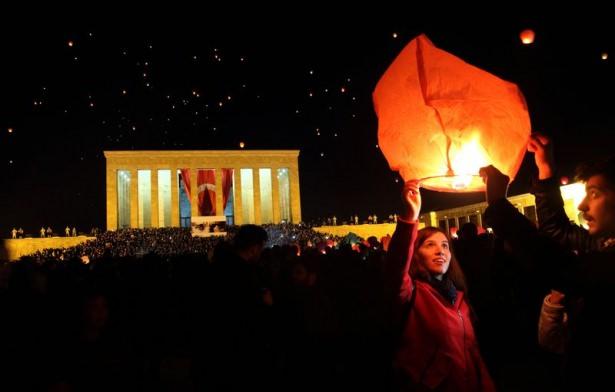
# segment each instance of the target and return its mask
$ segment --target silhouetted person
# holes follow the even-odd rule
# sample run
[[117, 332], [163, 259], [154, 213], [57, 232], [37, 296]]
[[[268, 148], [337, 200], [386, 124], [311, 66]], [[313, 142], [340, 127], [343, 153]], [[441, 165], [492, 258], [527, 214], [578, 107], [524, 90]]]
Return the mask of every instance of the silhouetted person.
[[272, 302], [271, 292], [262, 282], [258, 262], [267, 240], [267, 233], [262, 227], [254, 225], [244, 225], [238, 231], [233, 239], [232, 245], [220, 245], [214, 253], [210, 286], [212, 304], [210, 344], [204, 348], [209, 351], [208, 356], [207, 375], [199, 384], [206, 383], [215, 390], [231, 390], [262, 385], [269, 363], [269, 319]]

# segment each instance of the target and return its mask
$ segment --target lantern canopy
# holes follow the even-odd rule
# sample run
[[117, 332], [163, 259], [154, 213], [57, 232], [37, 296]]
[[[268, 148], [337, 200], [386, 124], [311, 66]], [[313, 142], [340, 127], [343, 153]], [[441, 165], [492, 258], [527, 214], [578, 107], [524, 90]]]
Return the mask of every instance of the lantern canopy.
[[421, 35], [410, 42], [392, 63], [379, 81], [373, 94], [375, 111], [378, 117], [378, 135], [379, 145], [392, 170], [398, 171], [404, 180], [421, 179], [423, 187], [437, 191], [456, 192], [483, 191], [484, 185], [478, 173], [480, 167], [492, 164], [513, 179], [522, 161], [531, 129], [529, 116], [525, 101], [518, 87], [477, 68], [446, 52], [435, 47], [425, 35]]

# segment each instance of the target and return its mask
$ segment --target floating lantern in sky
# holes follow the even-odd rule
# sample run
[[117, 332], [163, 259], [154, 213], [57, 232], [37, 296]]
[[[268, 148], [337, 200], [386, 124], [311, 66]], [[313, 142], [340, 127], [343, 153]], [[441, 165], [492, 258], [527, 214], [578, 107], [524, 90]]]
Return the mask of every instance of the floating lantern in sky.
[[528, 45], [533, 43], [535, 39], [535, 35], [534, 31], [530, 29], [525, 29], [527, 30], [523, 30], [520, 34], [520, 38], [523, 44]]
[[244, 142], [240, 142], [239, 145], [239, 147], [243, 149], [245, 147], [245, 143]]
[[69, 47], [73, 47], [74, 45], [73, 41], [68, 41], [68, 43], [67, 43]]
[[378, 143], [392, 170], [398, 171], [404, 180], [420, 179], [423, 187], [433, 190], [451, 192], [469, 192], [484, 190], [484, 185], [478, 173], [480, 167], [492, 164], [513, 179], [522, 161], [531, 129], [529, 115], [524, 98], [517, 86], [475, 67], [452, 55], [434, 46], [426, 36], [421, 35], [408, 44], [389, 67], [379, 81], [373, 94], [374, 105], [378, 118]]
[[608, 54], [607, 52], [603, 52], [601, 55], [601, 59], [603, 60], [607, 60], [608, 58]]

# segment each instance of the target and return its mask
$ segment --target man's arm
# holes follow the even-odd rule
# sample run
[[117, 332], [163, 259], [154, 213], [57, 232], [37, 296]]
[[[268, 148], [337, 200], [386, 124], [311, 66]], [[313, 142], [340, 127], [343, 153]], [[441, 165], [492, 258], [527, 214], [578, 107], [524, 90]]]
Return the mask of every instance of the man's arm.
[[488, 203], [488, 207], [485, 211], [485, 222], [491, 227], [498, 236], [512, 243], [518, 243], [522, 245], [537, 236], [537, 230], [529, 220], [523, 215], [506, 199], [506, 195], [509, 182], [509, 177], [503, 174], [496, 168], [492, 166], [488, 166], [480, 169], [480, 174], [484, 179], [486, 186], [486, 198]]
[[571, 222], [565, 212], [563, 199], [556, 179], [552, 177], [547, 179], [539, 180], [534, 184], [532, 191], [534, 193], [536, 201], [536, 206], [540, 232], [551, 238], [568, 249], [582, 253], [593, 250], [597, 250], [599, 246], [599, 241], [589, 235], [587, 230]]
[[537, 213], [540, 232], [551, 238], [571, 251], [585, 252], [597, 249], [599, 245], [598, 241], [590, 237], [588, 232], [583, 228], [571, 223], [565, 212], [563, 199], [555, 175], [555, 164], [552, 141], [548, 136], [538, 133], [533, 133], [530, 137], [527, 148], [529, 152], [534, 153], [535, 164], [538, 170], [538, 180], [534, 184], [532, 192], [535, 196], [536, 200]]
[[550, 238], [540, 235], [537, 228], [505, 198], [509, 179], [492, 165], [481, 169], [481, 176], [485, 179], [487, 198], [489, 205], [485, 212], [485, 220], [493, 229], [496, 235], [510, 244], [517, 259], [523, 261], [526, 267], [543, 277], [548, 286], [564, 292], [571, 288], [577, 258], [569, 250], [565, 249]]

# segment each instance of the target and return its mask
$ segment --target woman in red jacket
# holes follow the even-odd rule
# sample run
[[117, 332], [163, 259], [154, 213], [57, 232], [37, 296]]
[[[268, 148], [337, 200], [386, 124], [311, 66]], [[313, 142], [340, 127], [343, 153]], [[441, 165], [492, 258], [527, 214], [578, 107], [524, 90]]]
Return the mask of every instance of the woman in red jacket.
[[418, 181], [408, 181], [403, 192], [406, 211], [400, 218], [390, 244], [386, 264], [387, 285], [391, 292], [393, 307], [393, 320], [401, 334], [395, 354], [394, 364], [400, 390], [478, 391], [494, 391], [495, 387], [480, 354], [472, 322], [470, 307], [464, 295], [465, 285], [463, 274], [451, 251], [449, 238], [439, 229], [430, 227], [417, 231], [421, 200]]

